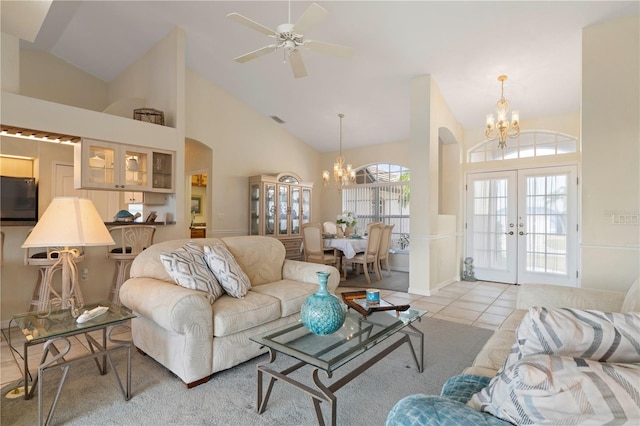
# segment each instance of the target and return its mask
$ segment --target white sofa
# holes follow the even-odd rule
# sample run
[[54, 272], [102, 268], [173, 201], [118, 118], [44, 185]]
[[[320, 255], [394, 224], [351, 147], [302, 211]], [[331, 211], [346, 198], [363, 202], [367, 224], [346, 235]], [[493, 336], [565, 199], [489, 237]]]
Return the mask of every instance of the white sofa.
[[[124, 283], [120, 291], [121, 302], [137, 315], [132, 321], [132, 339], [138, 350], [150, 356], [174, 373], [189, 387], [206, 382], [213, 373], [232, 367], [266, 352], [248, 338], [273, 328], [299, 320], [301, 306], [307, 297], [318, 290], [317, 270], [331, 272], [327, 286], [332, 293], [339, 285], [339, 272], [334, 267], [285, 259], [285, 249], [281, 242], [273, 238], [256, 236], [175, 240], [158, 243], [144, 250], [133, 262], [130, 273], [131, 278]], [[212, 304], [208, 301], [206, 293], [181, 287], [172, 280], [160, 260], [160, 253], [169, 253], [183, 246], [191, 240], [203, 247], [223, 243], [249, 278], [252, 287], [244, 298], [238, 299], [225, 294]]]
[[[640, 312], [640, 285], [637, 280], [626, 293], [585, 289], [570, 288], [548, 285], [521, 285], [517, 299], [516, 309], [492, 335], [476, 357], [472, 365], [464, 370], [463, 374], [452, 377], [446, 381], [439, 396], [419, 394], [410, 395], [400, 400], [389, 413], [385, 426], [436, 426], [466, 424], [490, 426], [507, 426], [513, 423], [517, 424], [520, 417], [528, 420], [527, 424], [603, 424], [607, 422], [588, 420], [598, 418], [611, 418], [615, 411], [615, 421], [610, 424], [638, 424], [640, 409], [637, 405], [637, 390], [633, 391], [633, 386], [613, 397], [606, 391], [623, 388], [608, 385], [601, 386], [608, 403], [597, 404], [600, 390], [594, 392], [589, 380], [580, 381], [580, 374], [594, 376], [593, 383], [603, 382], [598, 375], [597, 361], [590, 361], [590, 371], [575, 373], [579, 368], [567, 369], [563, 376], [562, 369], [567, 366], [560, 356], [553, 359], [548, 355], [530, 355], [526, 357], [534, 368], [529, 368], [526, 362], [519, 368], [509, 368], [499, 376], [498, 372], [510, 356], [512, 367], [519, 353], [510, 353], [516, 339], [516, 330], [531, 307], [568, 308], [609, 312]], [[630, 377], [634, 377], [627, 383], [637, 383], [637, 372], [629, 374], [623, 366], [610, 375], [622, 383]], [[591, 344], [588, 332], [580, 333], [569, 325], [567, 334], [575, 333], [583, 344]], [[587, 365], [587, 360], [573, 362], [577, 366]], [[578, 408], [573, 401], [574, 397], [582, 403]], [[637, 335], [627, 329], [626, 333], [632, 338]], [[502, 420], [504, 417], [514, 419], [512, 423]], [[564, 344], [568, 342], [560, 339], [553, 343]], [[591, 393], [583, 390], [583, 386], [592, 388]], [[557, 374], [553, 379], [547, 379], [549, 374]], [[624, 406], [617, 403], [618, 399], [625, 401]], [[568, 387], [573, 387], [571, 392], [563, 392]], [[528, 416], [535, 412], [534, 421]], [[610, 350], [611, 346], [605, 345], [605, 350]]]
[[549, 308], [562, 308], [589, 309], [610, 312], [640, 312], [640, 285], [637, 280], [626, 293], [591, 289], [573, 288], [549, 285], [535, 285], [527, 284], [520, 287], [517, 298], [516, 309], [500, 326], [490, 338], [475, 358], [472, 365], [464, 370], [463, 374], [472, 374], [493, 378], [504, 363], [515, 340], [515, 331], [530, 307], [539, 306]]

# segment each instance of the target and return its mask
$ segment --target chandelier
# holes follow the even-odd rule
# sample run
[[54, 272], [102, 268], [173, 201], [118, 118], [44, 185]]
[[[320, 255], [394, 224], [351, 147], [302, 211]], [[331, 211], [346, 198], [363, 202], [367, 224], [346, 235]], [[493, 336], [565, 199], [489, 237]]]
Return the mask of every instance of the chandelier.
[[506, 145], [506, 141], [507, 137], [515, 138], [520, 135], [519, 118], [519, 111], [513, 111], [511, 115], [511, 119], [509, 122], [506, 118], [510, 105], [509, 101], [504, 98], [504, 82], [509, 78], [505, 75], [500, 75], [497, 80], [501, 82], [501, 99], [496, 103], [497, 123], [495, 123], [493, 114], [487, 114], [486, 129], [485, 134], [488, 140], [493, 140], [498, 139], [498, 147], [504, 149]]
[[[345, 169], [345, 158], [342, 154], [342, 121], [345, 114], [338, 114], [340, 121], [340, 145], [339, 156], [337, 157], [333, 167], [333, 177], [340, 191], [343, 187], [355, 182], [356, 176], [351, 164], [347, 164]], [[323, 183], [326, 187], [330, 181], [330, 176], [329, 171], [326, 170], [322, 172]]]

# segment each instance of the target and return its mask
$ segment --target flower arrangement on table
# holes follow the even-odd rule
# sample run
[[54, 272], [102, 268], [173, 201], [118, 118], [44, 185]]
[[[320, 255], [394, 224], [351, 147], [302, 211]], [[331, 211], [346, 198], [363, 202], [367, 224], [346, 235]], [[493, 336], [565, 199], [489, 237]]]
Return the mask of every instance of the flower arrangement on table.
[[357, 217], [355, 213], [349, 211], [337, 216], [336, 224], [340, 225], [344, 225], [343, 224], [348, 227], [350, 226], [352, 227], [356, 225], [357, 223]]

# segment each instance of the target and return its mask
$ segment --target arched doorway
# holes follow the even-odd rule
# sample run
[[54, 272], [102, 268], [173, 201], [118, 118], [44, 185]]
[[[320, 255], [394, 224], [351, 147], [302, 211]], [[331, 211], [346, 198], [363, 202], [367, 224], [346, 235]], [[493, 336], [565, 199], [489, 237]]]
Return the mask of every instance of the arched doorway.
[[202, 238], [212, 234], [212, 219], [211, 214], [213, 205], [211, 172], [212, 170], [212, 149], [206, 145], [195, 140], [187, 138], [185, 141], [185, 186], [187, 218], [188, 234], [192, 238]]

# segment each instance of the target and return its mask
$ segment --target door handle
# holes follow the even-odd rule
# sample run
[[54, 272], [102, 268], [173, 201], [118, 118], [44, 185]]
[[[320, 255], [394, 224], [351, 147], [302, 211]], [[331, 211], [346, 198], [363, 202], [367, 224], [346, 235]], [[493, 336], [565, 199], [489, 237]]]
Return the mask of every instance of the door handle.
[[514, 235], [514, 232], [512, 231], [508, 232], [509, 233], [506, 232], [503, 234], [507, 235]]
[[528, 235], [528, 233], [521, 231], [519, 231], [519, 235], [522, 235], [520, 236], [524, 235]]

